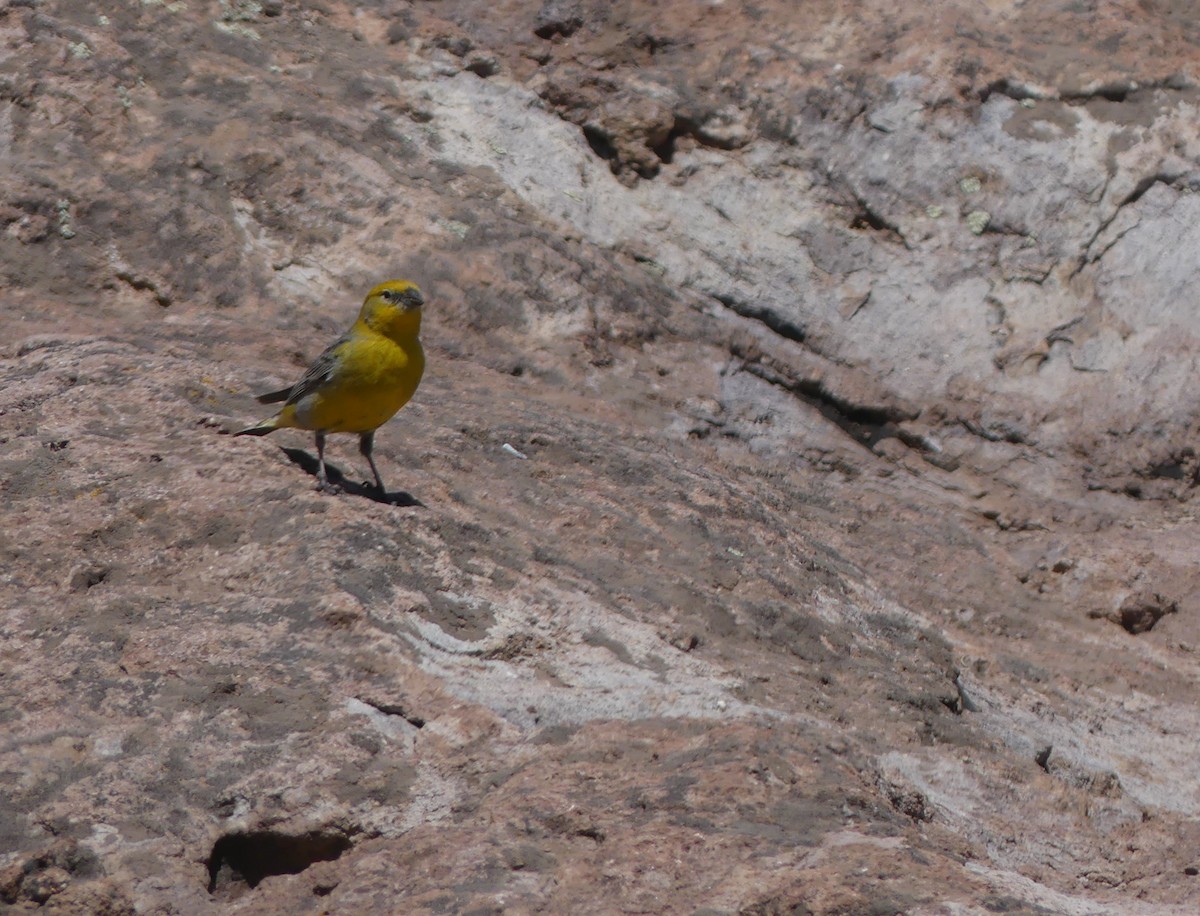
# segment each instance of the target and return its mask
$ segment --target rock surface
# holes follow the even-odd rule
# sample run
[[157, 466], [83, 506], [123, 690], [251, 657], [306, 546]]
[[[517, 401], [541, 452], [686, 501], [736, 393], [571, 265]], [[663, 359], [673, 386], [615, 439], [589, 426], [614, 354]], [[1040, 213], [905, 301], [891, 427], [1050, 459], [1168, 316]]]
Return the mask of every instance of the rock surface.
[[[1196, 370], [1200, 28], [1189, 3], [1154, 0], [1071, 3], [620, 2], [124, 2], [105, 12], [66, 0], [7, 0], [0, 16], [0, 907], [61, 913], [536, 912], [606, 913], [1192, 913], [1200, 903], [1196, 526]], [[391, 275], [413, 278], [426, 290], [428, 375], [415, 400], [376, 439], [389, 500], [372, 499], [351, 439], [330, 446], [344, 494], [313, 493], [312, 441], [298, 432], [255, 441], [225, 435], [258, 415], [251, 394], [288, 382], [351, 318], [365, 288]]]

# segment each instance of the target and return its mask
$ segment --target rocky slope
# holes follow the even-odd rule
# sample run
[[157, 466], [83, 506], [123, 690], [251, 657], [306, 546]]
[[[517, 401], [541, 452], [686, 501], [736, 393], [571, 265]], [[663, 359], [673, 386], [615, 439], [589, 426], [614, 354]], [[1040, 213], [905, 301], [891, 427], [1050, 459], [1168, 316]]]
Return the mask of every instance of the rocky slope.
[[[1195, 496], [1199, 412], [1191, 388], [1200, 340], [1195, 294], [1200, 29], [1185, 2], [757, 2], [122, 2], [104, 12], [66, 0], [8, 0], [0, 18], [0, 906], [65, 913], [530, 912], [615, 913], [1193, 913], [1200, 899]], [[373, 499], [352, 440], [332, 440], [344, 494], [314, 493], [312, 441], [298, 432], [254, 441], [226, 435], [259, 414], [251, 394], [290, 381], [350, 319], [368, 286], [396, 275], [425, 289], [428, 375], [416, 399], [376, 440], [389, 500]]]

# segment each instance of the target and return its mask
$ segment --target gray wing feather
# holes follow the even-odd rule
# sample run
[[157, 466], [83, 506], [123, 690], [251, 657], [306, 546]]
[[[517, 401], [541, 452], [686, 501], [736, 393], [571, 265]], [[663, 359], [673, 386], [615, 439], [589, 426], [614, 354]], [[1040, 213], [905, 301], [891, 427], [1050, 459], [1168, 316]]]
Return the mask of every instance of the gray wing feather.
[[295, 404], [330, 381], [334, 376], [338, 365], [337, 349], [349, 340], [349, 335], [343, 335], [320, 354], [297, 383], [292, 387], [287, 397], [287, 405]]

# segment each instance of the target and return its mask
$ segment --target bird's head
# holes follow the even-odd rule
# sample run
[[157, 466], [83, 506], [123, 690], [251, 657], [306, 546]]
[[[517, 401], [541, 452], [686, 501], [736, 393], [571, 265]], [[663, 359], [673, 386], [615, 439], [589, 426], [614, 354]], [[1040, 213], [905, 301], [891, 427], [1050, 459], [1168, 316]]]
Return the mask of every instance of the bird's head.
[[415, 333], [419, 329], [421, 312], [424, 301], [422, 293], [414, 283], [404, 280], [390, 280], [373, 287], [366, 296], [358, 319], [377, 332], [392, 336]]

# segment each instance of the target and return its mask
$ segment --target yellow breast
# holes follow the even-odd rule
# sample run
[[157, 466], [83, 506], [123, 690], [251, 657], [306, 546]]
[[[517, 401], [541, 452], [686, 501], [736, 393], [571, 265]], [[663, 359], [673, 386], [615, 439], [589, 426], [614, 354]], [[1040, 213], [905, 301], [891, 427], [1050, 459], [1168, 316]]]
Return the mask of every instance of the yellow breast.
[[337, 349], [335, 366], [328, 380], [293, 406], [293, 421], [297, 427], [328, 432], [367, 432], [375, 429], [391, 418], [414, 395], [423, 374], [425, 362], [420, 342], [414, 337], [409, 341], [397, 341], [377, 333], [354, 333]]

